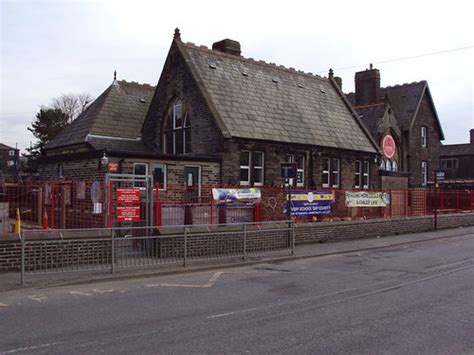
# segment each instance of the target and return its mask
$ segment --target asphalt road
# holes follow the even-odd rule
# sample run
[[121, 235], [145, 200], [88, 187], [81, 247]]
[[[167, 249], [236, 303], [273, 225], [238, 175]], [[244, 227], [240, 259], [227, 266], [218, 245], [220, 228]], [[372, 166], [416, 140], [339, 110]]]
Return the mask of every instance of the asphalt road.
[[35, 353], [60, 354], [131, 353], [290, 353], [359, 354], [461, 354], [474, 353], [474, 237], [470, 235], [364, 252], [277, 263], [269, 263], [256, 266], [134, 280], [106, 282], [87, 285], [11, 291], [0, 294], [0, 354]]

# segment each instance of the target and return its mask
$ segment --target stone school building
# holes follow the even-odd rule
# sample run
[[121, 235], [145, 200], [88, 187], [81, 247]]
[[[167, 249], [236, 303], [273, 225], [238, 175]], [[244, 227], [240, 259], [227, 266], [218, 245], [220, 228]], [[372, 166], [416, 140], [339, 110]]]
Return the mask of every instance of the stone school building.
[[426, 82], [381, 89], [379, 71], [373, 68], [356, 74], [356, 93], [346, 95], [342, 92], [341, 81], [330, 72], [327, 78], [242, 56], [239, 42], [227, 39], [214, 43], [211, 49], [184, 42], [176, 29], [157, 87], [116, 79], [85, 111], [46, 146], [40, 172], [42, 180], [104, 180], [107, 173], [151, 175], [154, 183], [166, 190], [168, 186], [179, 185], [197, 186], [197, 195], [202, 185], [263, 186], [282, 186], [284, 182], [280, 175], [281, 162], [297, 163], [298, 178], [291, 182], [297, 187], [308, 188], [352, 189], [400, 188], [426, 185], [437, 163], [442, 132]]

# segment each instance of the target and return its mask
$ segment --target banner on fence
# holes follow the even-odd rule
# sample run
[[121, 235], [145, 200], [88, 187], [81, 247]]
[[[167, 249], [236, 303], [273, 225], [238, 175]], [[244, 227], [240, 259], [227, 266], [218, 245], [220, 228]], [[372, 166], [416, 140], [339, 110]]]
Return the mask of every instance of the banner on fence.
[[[334, 196], [332, 192], [326, 191], [296, 191], [291, 193], [291, 216], [301, 216], [316, 215], [329, 214], [331, 211], [332, 205], [334, 201]], [[288, 200], [288, 194], [287, 197]]]
[[388, 193], [380, 192], [369, 192], [361, 191], [359, 192], [346, 192], [345, 196], [346, 206], [349, 207], [384, 207], [390, 204], [390, 196]]
[[261, 198], [261, 190], [258, 188], [231, 189], [228, 188], [212, 188], [213, 199], [216, 201], [224, 202], [240, 200], [259, 199]]

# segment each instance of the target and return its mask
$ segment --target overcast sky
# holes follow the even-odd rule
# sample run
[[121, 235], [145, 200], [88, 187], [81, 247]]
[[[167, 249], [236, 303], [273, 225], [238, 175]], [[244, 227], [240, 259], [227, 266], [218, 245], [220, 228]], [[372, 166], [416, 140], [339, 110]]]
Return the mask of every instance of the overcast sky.
[[98, 1], [0, 0], [1, 23], [0, 142], [12, 146], [17, 143], [22, 150], [35, 139], [27, 130], [41, 105], [47, 105], [60, 94], [88, 92], [96, 97], [111, 84], [115, 68], [119, 79], [156, 85], [176, 27], [180, 27], [182, 40], [210, 47], [213, 42], [226, 38], [237, 40], [241, 43], [243, 56], [267, 61], [326, 76], [329, 68], [334, 68], [336, 76], [342, 76], [344, 92], [354, 91], [354, 73], [368, 67], [370, 62], [380, 70], [382, 87], [427, 79], [445, 135], [445, 143], [468, 143], [469, 129], [474, 128], [473, 93], [474, 71], [473, 6], [470, 1], [343, 1], [255, 1], [209, 1], [205, 0], [181, 1]]

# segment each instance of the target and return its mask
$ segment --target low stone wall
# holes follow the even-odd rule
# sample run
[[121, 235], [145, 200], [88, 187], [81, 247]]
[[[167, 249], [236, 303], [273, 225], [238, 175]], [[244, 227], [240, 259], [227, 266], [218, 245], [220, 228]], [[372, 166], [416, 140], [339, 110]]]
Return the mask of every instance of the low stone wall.
[[[296, 225], [296, 244], [306, 244], [322, 242], [330, 242], [368, 238], [380, 237], [403, 234], [427, 232], [434, 229], [434, 216], [419, 216], [417, 217], [396, 218], [388, 219], [380, 219], [349, 221], [333, 222], [319, 222], [299, 224]], [[459, 213], [461, 214], [438, 215], [438, 229], [454, 228], [474, 225], [474, 213]]]
[[[416, 217], [333, 222], [320, 222], [297, 224], [295, 243], [300, 245], [304, 244], [379, 237], [401, 234], [416, 233], [431, 231], [434, 227], [434, 221], [433, 216]], [[66, 267], [81, 262], [88, 264], [92, 261], [101, 264], [111, 263], [110, 240], [104, 241], [94, 241], [85, 239], [78, 241], [61, 241], [57, 243], [41, 245], [40, 241], [35, 241], [37, 248], [27, 247], [27, 260], [26, 265], [29, 270], [42, 269], [44, 263], [58, 264]], [[211, 235], [197, 235], [189, 234], [187, 246], [187, 254], [189, 258], [210, 257], [242, 254], [243, 250], [243, 233], [239, 232], [233, 235], [215, 233]], [[281, 250], [290, 247], [290, 241], [285, 230], [277, 231], [263, 230], [256, 233], [249, 232], [246, 241], [247, 253], [277, 250]], [[170, 258], [181, 258], [184, 252], [183, 237], [177, 236], [161, 236], [159, 241], [152, 240], [145, 243], [153, 242], [146, 247], [155, 252], [148, 252], [149, 257]], [[11, 271], [20, 269], [21, 261], [21, 243], [17, 240], [0, 241], [0, 271]], [[474, 225], [474, 213], [460, 213], [438, 216], [438, 228], [443, 229]], [[116, 240], [116, 256], [124, 255], [132, 246], [136, 248], [141, 243], [135, 243], [131, 240]]]

